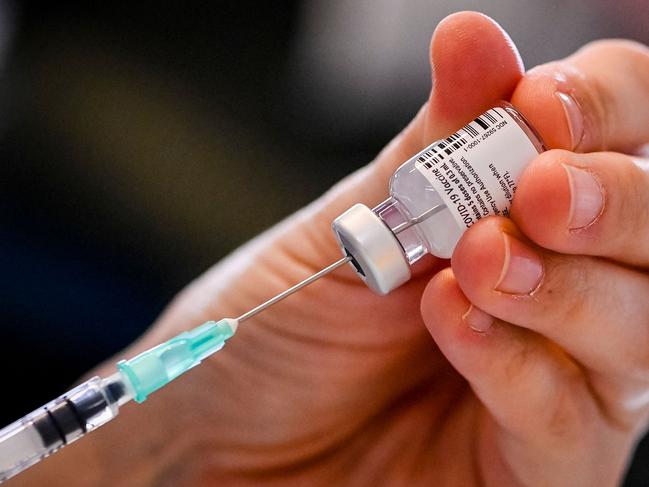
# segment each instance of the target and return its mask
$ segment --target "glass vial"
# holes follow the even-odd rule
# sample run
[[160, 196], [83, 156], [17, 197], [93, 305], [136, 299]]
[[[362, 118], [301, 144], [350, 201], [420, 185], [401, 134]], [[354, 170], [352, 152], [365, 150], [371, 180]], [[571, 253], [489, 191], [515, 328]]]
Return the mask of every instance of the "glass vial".
[[428, 253], [441, 258], [449, 258], [464, 231], [477, 221], [489, 215], [508, 216], [517, 181], [524, 168], [545, 148], [538, 134], [509, 103], [501, 102], [447, 138], [436, 141], [399, 167], [390, 180], [390, 197], [371, 210], [363, 205], [356, 205], [336, 219], [333, 224], [334, 232], [345, 253], [353, 258], [352, 263], [360, 276], [376, 293], [385, 294], [410, 279], [410, 266]]

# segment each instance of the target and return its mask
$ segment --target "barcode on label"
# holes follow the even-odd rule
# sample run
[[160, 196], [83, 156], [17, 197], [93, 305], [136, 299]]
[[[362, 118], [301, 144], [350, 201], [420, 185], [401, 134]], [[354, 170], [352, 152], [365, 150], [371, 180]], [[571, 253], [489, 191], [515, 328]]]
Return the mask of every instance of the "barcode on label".
[[501, 119], [505, 119], [497, 110], [491, 109], [486, 112], [480, 116], [475, 119], [474, 122], [481, 126], [485, 131], [493, 124], [497, 123], [499, 119], [490, 112], [494, 113]]
[[504, 119], [503, 115], [494, 109], [490, 109], [465, 126], [449, 137], [440, 141], [418, 157], [418, 160], [425, 168], [430, 169], [444, 159], [444, 154], [450, 155], [456, 150], [469, 143], [465, 135], [472, 139], [478, 138], [481, 134], [499, 121], [499, 119]]

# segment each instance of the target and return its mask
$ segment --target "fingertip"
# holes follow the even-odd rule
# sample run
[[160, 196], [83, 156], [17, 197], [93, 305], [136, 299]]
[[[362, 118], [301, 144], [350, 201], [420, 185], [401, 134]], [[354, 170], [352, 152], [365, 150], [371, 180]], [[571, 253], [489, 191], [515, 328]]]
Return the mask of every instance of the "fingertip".
[[519, 82], [512, 96], [512, 103], [538, 132], [547, 148], [555, 148], [572, 149], [578, 145], [583, 132], [583, 122], [570, 88], [568, 86], [565, 75], [555, 68], [552, 63], [529, 71]]
[[512, 219], [525, 235], [540, 246], [553, 249], [557, 244], [567, 236], [568, 230], [567, 220], [570, 212], [571, 202], [570, 186], [565, 167], [565, 163], [569, 163], [576, 157], [568, 151], [554, 150], [542, 154], [526, 168], [519, 180], [511, 212]]
[[[509, 99], [523, 73], [523, 67], [521, 58], [512, 40], [499, 24], [487, 16], [477, 12], [466, 11], [452, 14], [441, 21], [433, 34], [430, 48], [431, 62], [435, 80], [431, 100], [437, 113], [452, 120], [457, 120], [457, 114], [466, 112], [466, 116], [472, 116], [500, 99]], [[481, 89], [475, 89], [478, 82]]]
[[422, 295], [421, 304], [421, 310], [422, 316], [426, 325], [432, 333], [438, 324], [453, 321], [466, 312], [470, 304], [458, 286], [453, 271], [449, 268], [445, 268], [433, 276], [426, 287]]
[[503, 217], [489, 217], [478, 222], [468, 229], [457, 244], [451, 259], [451, 265], [455, 276], [461, 289], [470, 300], [479, 303], [489, 299], [490, 294], [496, 286], [503, 268], [505, 257], [505, 248], [503, 236], [504, 231], [516, 235], [518, 232], [511, 221]]

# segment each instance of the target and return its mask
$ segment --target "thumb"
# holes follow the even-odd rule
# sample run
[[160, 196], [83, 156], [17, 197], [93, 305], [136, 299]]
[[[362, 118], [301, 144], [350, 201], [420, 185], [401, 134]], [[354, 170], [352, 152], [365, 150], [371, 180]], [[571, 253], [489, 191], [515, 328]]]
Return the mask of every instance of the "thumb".
[[[372, 163], [345, 179], [301, 215], [308, 218], [309, 233], [319, 239], [331, 233], [330, 227], [332, 220], [355, 203], [364, 203], [371, 207], [388, 197], [388, 182], [392, 174], [401, 164], [435, 140], [448, 135], [500, 100], [508, 100], [522, 76], [523, 68], [519, 55], [511, 39], [497, 23], [485, 15], [474, 12], [460, 12], [447, 17], [439, 23], [433, 35], [430, 48], [430, 59], [432, 68], [433, 86], [428, 100], [408, 126], [384, 149]], [[337, 256], [339, 252], [332, 238], [324, 237], [331, 245], [331, 252], [319, 242], [318, 248], [325, 254], [320, 256], [324, 262]]]
[[[388, 144], [373, 162], [343, 180], [323, 196], [288, 220], [251, 242], [239, 256], [241, 260], [229, 259], [228, 270], [243, 268], [242, 261], [272, 262], [275, 269], [280, 267], [286, 273], [293, 269], [295, 274], [280, 282], [273, 290], [280, 291], [289, 282], [295, 282], [306, 275], [324, 267], [340, 257], [340, 250], [331, 231], [331, 221], [357, 202], [372, 207], [388, 197], [388, 183], [393, 172], [404, 162], [432, 142], [453, 132], [499, 101], [509, 99], [523, 73], [523, 67], [517, 51], [510, 38], [497, 23], [485, 15], [474, 12], [460, 12], [447, 17], [439, 23], [432, 37], [430, 51], [433, 85], [429, 98], [408, 126]], [[209, 282], [203, 287], [194, 284], [195, 289], [211, 289], [203, 299], [206, 303], [213, 300], [213, 287], [220, 288], [223, 269], [214, 269], [204, 281]], [[353, 282], [360, 285], [356, 277], [349, 274]], [[268, 297], [273, 291], [269, 288], [263, 294]]]
[[[234, 316], [280, 291], [338, 259], [341, 253], [331, 230], [332, 221], [355, 203], [363, 203], [371, 207], [387, 198], [389, 178], [400, 165], [433, 141], [451, 133], [500, 100], [508, 100], [522, 76], [523, 68], [518, 54], [511, 40], [498, 24], [484, 15], [473, 12], [460, 12], [445, 18], [436, 28], [430, 45], [430, 59], [434, 81], [429, 98], [410, 124], [368, 165], [346, 178], [319, 199], [292, 217], [255, 239], [193, 284], [176, 301], [160, 323], [187, 323], [188, 315], [198, 324], [202, 318], [229, 310], [228, 315]], [[335, 316], [328, 322], [349, 323], [368, 320], [359, 313], [376, 303], [376, 296], [364, 290], [365, 286], [347, 268], [347, 281], [341, 269], [339, 283], [343, 286], [350, 282], [364, 292], [358, 296], [348, 297], [351, 287], [320, 287], [310, 304], [292, 309], [293, 317], [302, 317], [310, 309], [325, 310]], [[401, 294], [415, 310], [418, 302], [418, 293]], [[377, 335], [372, 326], [362, 330], [363, 340]], [[411, 322], [419, 328], [419, 317], [413, 313]], [[350, 308], [360, 315], [350, 315]], [[314, 321], [304, 318], [302, 324]]]

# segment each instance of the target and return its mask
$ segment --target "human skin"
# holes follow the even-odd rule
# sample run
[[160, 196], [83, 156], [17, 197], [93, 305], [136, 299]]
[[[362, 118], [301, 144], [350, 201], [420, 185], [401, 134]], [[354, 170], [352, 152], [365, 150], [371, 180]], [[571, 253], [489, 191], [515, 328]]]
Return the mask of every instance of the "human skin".
[[[209, 319], [239, 315], [341, 256], [331, 232], [330, 221], [356, 202], [374, 205], [385, 198], [389, 177], [402, 162], [436, 139], [447, 135], [498, 101], [510, 99], [540, 133], [549, 149], [528, 166], [518, 185], [510, 220], [490, 216], [465, 232], [450, 262], [429, 257], [416, 266], [412, 280], [386, 297], [374, 296], [349, 268], [339, 270], [243, 324], [224, 350], [138, 406], [125, 406], [118, 419], [16, 478], [15, 485], [174, 485], [283, 486], [287, 485], [604, 486], [619, 484], [634, 446], [647, 424], [649, 408], [649, 200], [649, 163], [627, 155], [649, 138], [649, 54], [644, 46], [620, 40], [590, 44], [572, 56], [525, 73], [513, 43], [493, 21], [478, 13], [464, 12], [447, 17], [436, 29], [430, 46], [434, 84], [429, 98], [412, 122], [369, 165], [347, 178], [321, 198], [234, 253], [183, 290], [149, 331], [119, 357], [130, 356]], [[113, 370], [107, 364], [92, 372], [107, 376]]]

